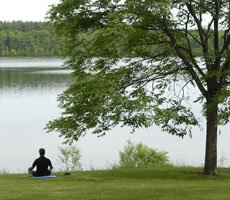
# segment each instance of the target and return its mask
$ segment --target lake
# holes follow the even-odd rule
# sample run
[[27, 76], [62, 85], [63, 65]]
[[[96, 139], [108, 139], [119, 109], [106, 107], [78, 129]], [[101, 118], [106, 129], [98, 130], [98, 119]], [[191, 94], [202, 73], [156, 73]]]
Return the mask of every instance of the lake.
[[[1, 96], [0, 101], [0, 132], [1, 136], [0, 143], [0, 172], [4, 171], [12, 173], [19, 173], [26, 172], [33, 162], [38, 156], [38, 149], [42, 147], [46, 149], [46, 156], [51, 159], [56, 170], [62, 169], [58, 159], [58, 146], [63, 146], [63, 139], [58, 137], [58, 133], [51, 133], [47, 134], [43, 129], [48, 121], [58, 117], [61, 111], [58, 107], [57, 96], [68, 87], [66, 86], [71, 83], [72, 79], [70, 75], [70, 71], [62, 68], [63, 60], [59, 59], [43, 58], [30, 58], [26, 59], [0, 59], [0, 92]], [[130, 129], [117, 127], [109, 132], [103, 137], [98, 137], [94, 135], [88, 135], [80, 139], [79, 142], [73, 144], [81, 150], [82, 157], [81, 162], [83, 165], [84, 170], [92, 169], [105, 169], [118, 161], [120, 152], [129, 139], [135, 143], [142, 142], [150, 147], [169, 152], [170, 159], [174, 164], [200, 166], [204, 162], [205, 139], [205, 123], [204, 130], [193, 129], [193, 138], [187, 137], [183, 139], [163, 133], [159, 128], [154, 126], [148, 129], [140, 129], [134, 134], [129, 134]], [[219, 160], [222, 156], [227, 159], [224, 163], [225, 167], [229, 167], [230, 149], [229, 144], [230, 138], [229, 133], [229, 126], [221, 127], [221, 133], [218, 137], [218, 148]], [[200, 105], [192, 107], [196, 112], [200, 113]]]

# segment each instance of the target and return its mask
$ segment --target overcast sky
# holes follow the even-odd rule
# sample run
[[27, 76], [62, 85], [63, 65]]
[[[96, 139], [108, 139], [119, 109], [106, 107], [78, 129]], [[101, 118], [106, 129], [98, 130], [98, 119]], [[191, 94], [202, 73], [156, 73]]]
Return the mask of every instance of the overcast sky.
[[45, 21], [46, 12], [49, 10], [49, 5], [53, 4], [57, 4], [60, 0], [0, 0], [0, 21], [19, 21], [17, 20], [24, 21]]

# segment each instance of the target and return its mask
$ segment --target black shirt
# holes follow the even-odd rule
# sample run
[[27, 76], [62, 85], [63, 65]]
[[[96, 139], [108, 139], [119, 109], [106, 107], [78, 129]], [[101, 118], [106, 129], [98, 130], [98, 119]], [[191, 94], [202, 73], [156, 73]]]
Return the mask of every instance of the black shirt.
[[35, 167], [37, 167], [36, 174], [36, 176], [41, 176], [50, 175], [50, 171], [48, 169], [49, 166], [52, 170], [53, 167], [51, 161], [47, 158], [43, 156], [40, 156], [39, 158], [35, 160], [32, 166], [33, 167], [37, 166]]

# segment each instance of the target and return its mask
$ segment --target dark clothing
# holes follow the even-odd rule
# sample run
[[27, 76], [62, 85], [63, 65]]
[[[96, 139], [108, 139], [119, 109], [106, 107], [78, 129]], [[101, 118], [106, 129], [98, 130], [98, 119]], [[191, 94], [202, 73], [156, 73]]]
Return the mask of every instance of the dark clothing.
[[42, 176], [46, 176], [51, 175], [51, 173], [48, 169], [47, 174], [43, 175], [37, 174], [37, 172], [36, 171], [32, 171], [32, 176], [37, 177]]
[[51, 170], [53, 167], [51, 161], [47, 158], [43, 156], [40, 156], [39, 158], [35, 160], [32, 166], [34, 169], [35, 165], [37, 169], [36, 168], [36, 172], [33, 172], [33, 176], [41, 176], [50, 175], [51, 173], [48, 169], [49, 166]]

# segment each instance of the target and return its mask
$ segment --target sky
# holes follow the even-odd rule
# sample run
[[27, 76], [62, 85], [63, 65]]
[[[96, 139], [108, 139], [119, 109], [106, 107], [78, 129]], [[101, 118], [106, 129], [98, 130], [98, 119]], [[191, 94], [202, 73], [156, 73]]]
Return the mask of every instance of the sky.
[[45, 18], [46, 14], [49, 9], [49, 5], [55, 4], [59, 3], [59, 0], [0, 0], [0, 21], [19, 21], [17, 20], [24, 21], [46, 21]]

